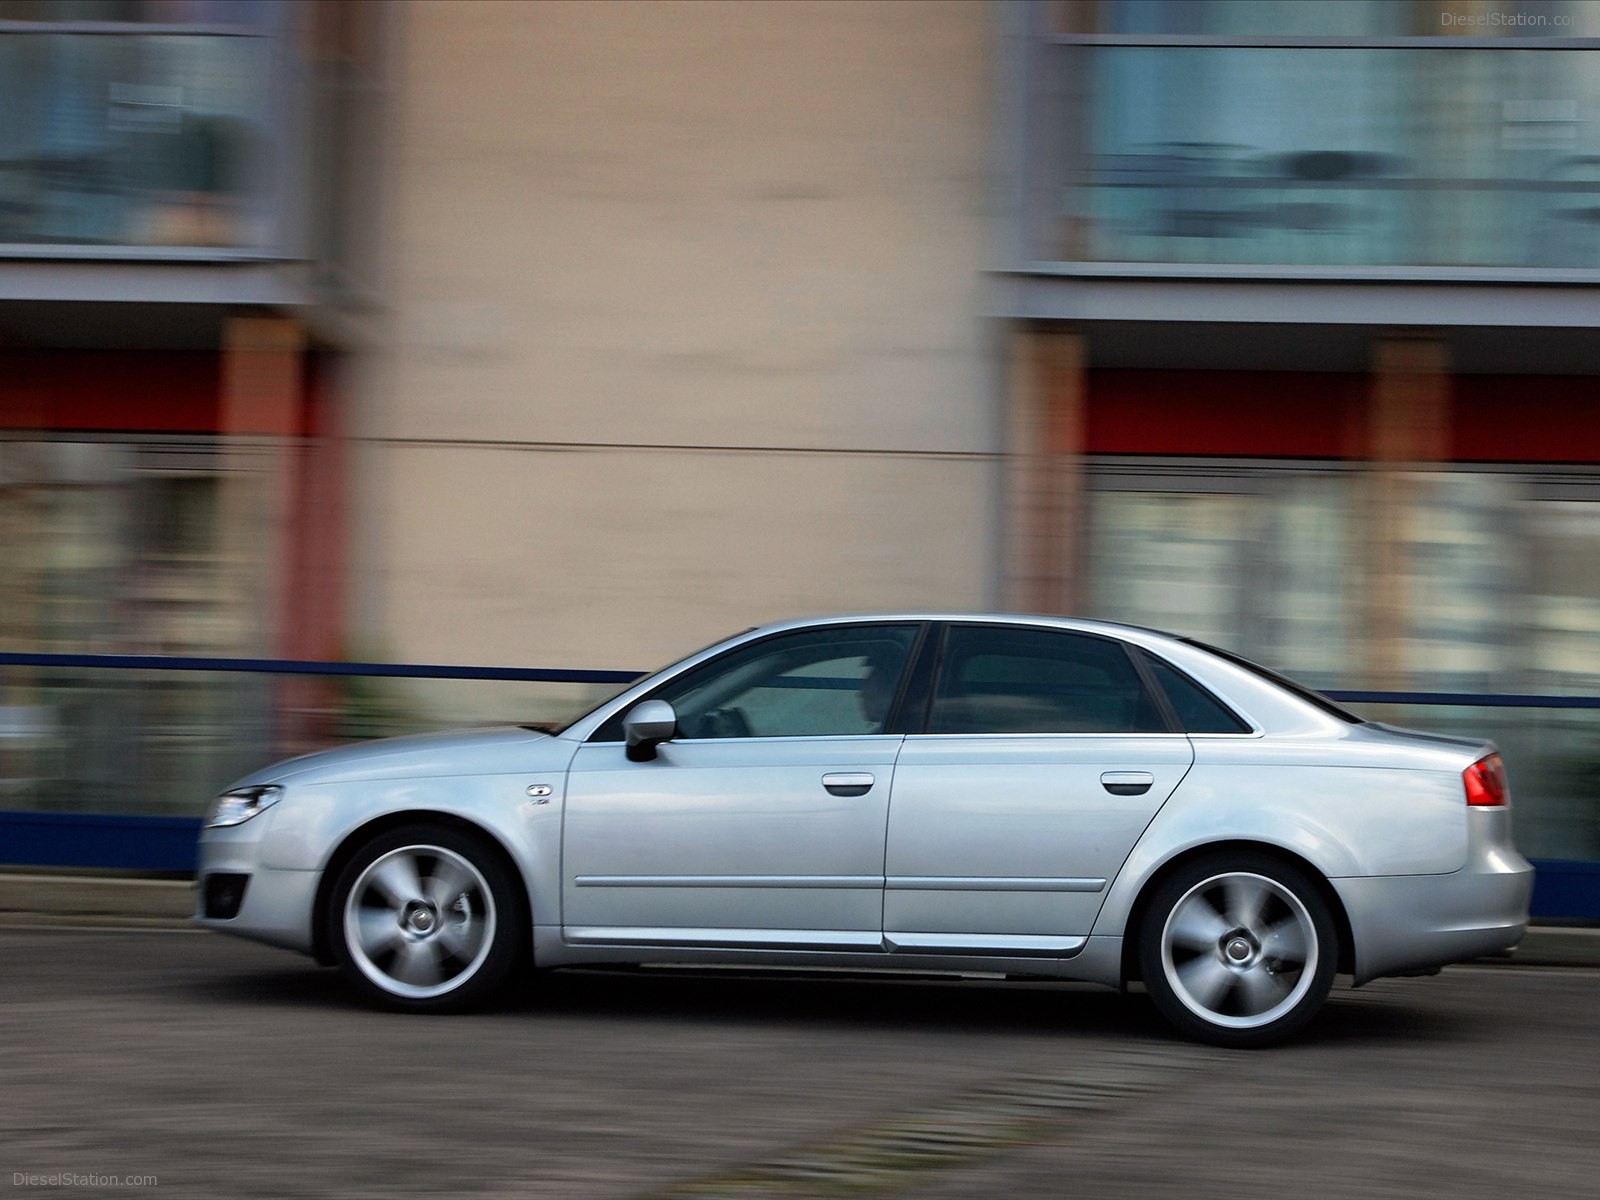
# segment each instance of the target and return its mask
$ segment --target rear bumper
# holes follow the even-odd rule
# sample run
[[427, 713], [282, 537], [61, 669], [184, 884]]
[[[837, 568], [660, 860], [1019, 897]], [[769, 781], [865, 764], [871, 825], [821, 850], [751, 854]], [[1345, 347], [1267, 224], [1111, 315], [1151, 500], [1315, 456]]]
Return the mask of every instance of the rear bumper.
[[1535, 869], [1507, 844], [1509, 839], [1473, 837], [1473, 852], [1466, 867], [1451, 874], [1338, 878], [1331, 880], [1349, 919], [1355, 947], [1355, 983], [1360, 984], [1381, 976], [1425, 971], [1515, 947], [1526, 931]]

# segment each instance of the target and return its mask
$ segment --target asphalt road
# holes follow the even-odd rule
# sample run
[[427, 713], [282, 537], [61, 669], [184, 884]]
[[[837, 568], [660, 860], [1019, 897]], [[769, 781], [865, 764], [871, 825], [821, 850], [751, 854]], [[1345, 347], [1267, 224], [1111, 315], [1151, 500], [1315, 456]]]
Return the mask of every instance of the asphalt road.
[[291, 955], [199, 932], [0, 929], [0, 1196], [461, 1197], [1153, 1196], [1236, 1197], [1585, 1197], [1600, 1195], [1600, 971], [1481, 966], [1337, 991], [1317, 1023], [1295, 1043], [1272, 1051], [1230, 1054], [1172, 1039], [1145, 999], [1081, 986], [596, 973], [547, 977], [529, 998], [499, 1012], [444, 1019], [389, 1015], [360, 1008], [335, 975]]

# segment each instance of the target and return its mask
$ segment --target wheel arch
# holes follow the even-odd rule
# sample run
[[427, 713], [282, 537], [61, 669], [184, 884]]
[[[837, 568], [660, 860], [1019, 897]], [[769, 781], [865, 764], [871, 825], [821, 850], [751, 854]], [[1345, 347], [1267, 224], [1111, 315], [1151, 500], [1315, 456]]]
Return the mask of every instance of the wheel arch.
[[1121, 977], [1123, 985], [1141, 980], [1138, 935], [1153, 895], [1167, 878], [1197, 859], [1219, 853], [1246, 852], [1274, 859], [1299, 870], [1313, 881], [1334, 919], [1339, 945], [1337, 972], [1354, 975], [1355, 971], [1355, 951], [1351, 924], [1342, 900], [1323, 872], [1307, 859], [1279, 845], [1247, 839], [1234, 839], [1202, 844], [1188, 848], [1163, 862], [1146, 877], [1130, 910], [1122, 941]]
[[422, 809], [386, 813], [351, 829], [340, 842], [322, 867], [312, 911], [312, 955], [319, 964], [331, 967], [335, 962], [331, 948], [328, 907], [332, 890], [345, 867], [365, 843], [384, 833], [410, 825], [434, 825], [453, 830], [479, 840], [519, 882], [516, 893], [523, 929], [529, 933], [522, 953], [532, 956], [532, 909], [527, 880], [514, 855], [493, 831], [481, 824], [456, 814], [435, 810]]

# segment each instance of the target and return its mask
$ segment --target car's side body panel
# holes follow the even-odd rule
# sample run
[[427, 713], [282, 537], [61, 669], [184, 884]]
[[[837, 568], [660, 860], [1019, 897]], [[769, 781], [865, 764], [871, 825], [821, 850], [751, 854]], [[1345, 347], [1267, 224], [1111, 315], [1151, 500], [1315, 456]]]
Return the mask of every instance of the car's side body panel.
[[1527, 924], [1532, 887], [1532, 871], [1512, 843], [1508, 808], [1478, 808], [1467, 812], [1469, 855], [1461, 870], [1443, 875], [1373, 875], [1331, 879], [1345, 909], [1354, 939], [1355, 981], [1359, 983], [1384, 975], [1431, 970], [1443, 965], [1509, 949], [1519, 941]]
[[[285, 783], [288, 800], [239, 827], [203, 830], [200, 845], [203, 872], [236, 870], [254, 872], [240, 916], [226, 923], [202, 922], [308, 952], [312, 946], [313, 904], [321, 874], [340, 851], [378, 821], [452, 819], [479, 829], [503, 848], [523, 878], [534, 914], [558, 913], [560, 896], [560, 822], [567, 767], [575, 749], [570, 743], [522, 730], [490, 730], [468, 733], [395, 739], [293, 760], [286, 770], [266, 773]], [[267, 915], [266, 892], [283, 896]]]
[[889, 819], [883, 925], [889, 939], [910, 945], [912, 935], [964, 935], [968, 942], [983, 936], [1080, 937], [1088, 935], [1111, 881], [1153, 816], [1179, 786], [1193, 759], [1189, 740], [1181, 735], [926, 735], [908, 737], [898, 765]]
[[1202, 842], [1247, 838], [1293, 849], [1329, 877], [1369, 874], [1443, 874], [1464, 866], [1468, 847], [1465, 801], [1459, 772], [1429, 772], [1371, 766], [1213, 763], [1204, 743], [1197, 745], [1195, 765], [1171, 804], [1156, 818], [1144, 840], [1172, 855]]
[[900, 736], [882, 735], [816, 738], [786, 737], [674, 742], [661, 746], [653, 761], [631, 762], [618, 742], [583, 745], [571, 763], [564, 824], [562, 920], [572, 940], [804, 945], [813, 932], [831, 942], [877, 947], [881, 930], [885, 825]]

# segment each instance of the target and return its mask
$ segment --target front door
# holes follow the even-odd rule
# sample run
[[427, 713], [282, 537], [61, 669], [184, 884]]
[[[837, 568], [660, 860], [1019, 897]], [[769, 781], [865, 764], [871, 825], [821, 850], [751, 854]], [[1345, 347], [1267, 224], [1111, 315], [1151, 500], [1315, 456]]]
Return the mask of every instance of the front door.
[[805, 630], [747, 644], [689, 670], [651, 695], [674, 704], [680, 731], [647, 762], [628, 761], [615, 728], [603, 728], [575, 756], [568, 781], [563, 841], [563, 923], [566, 940], [579, 943], [880, 950], [885, 838], [891, 784], [902, 736], [883, 732], [917, 635], [916, 625], [861, 625]]

